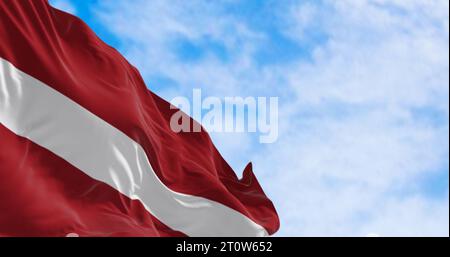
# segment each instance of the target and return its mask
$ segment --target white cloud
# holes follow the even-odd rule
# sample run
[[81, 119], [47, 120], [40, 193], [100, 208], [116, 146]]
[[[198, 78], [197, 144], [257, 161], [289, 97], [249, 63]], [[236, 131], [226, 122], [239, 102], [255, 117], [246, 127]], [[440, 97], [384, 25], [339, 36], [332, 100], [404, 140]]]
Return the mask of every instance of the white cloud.
[[[255, 74], [252, 63], [251, 56], [254, 50], [253, 42], [264, 39], [264, 35], [251, 30], [242, 22], [236, 20], [225, 11], [218, 2], [198, 1], [175, 1], [170, 3], [159, 0], [154, 1], [138, 0], [131, 5], [125, 1], [111, 3], [107, 1], [102, 2], [98, 13], [100, 18], [115, 33], [125, 40], [126, 44], [123, 49], [134, 64], [141, 68], [143, 75], [147, 77], [156, 75], [166, 77], [174, 80], [184, 87], [180, 89], [182, 94], [191, 94], [192, 87], [204, 87], [212, 93], [221, 95], [226, 94], [232, 95], [242, 92], [236, 89], [245, 88], [245, 83], [254, 83], [248, 80], [252, 77], [258, 77], [260, 73]], [[183, 62], [177, 55], [174, 49], [178, 41], [186, 41], [200, 45], [208, 43], [216, 44], [229, 54], [229, 59], [225, 63], [213, 51], [207, 51], [204, 57], [195, 62]]]
[[[218, 146], [235, 167], [241, 168], [251, 159], [254, 163], [256, 172], [268, 194], [273, 198], [281, 216], [282, 228], [279, 235], [345, 235], [364, 236], [373, 233], [384, 236], [395, 235], [448, 235], [448, 196], [428, 197], [418, 185], [419, 178], [448, 171], [449, 135], [449, 27], [448, 0], [403, 1], [359, 0], [294, 2], [288, 6], [274, 5], [267, 19], [278, 19], [272, 25], [299, 46], [314, 43], [310, 58], [302, 58], [286, 63], [259, 65], [256, 55], [270, 37], [267, 32], [251, 25], [246, 19], [227, 12], [222, 4], [231, 2], [180, 1], [176, 3], [164, 1], [141, 1], [131, 4], [127, 1], [102, 2], [97, 14], [109, 28], [123, 40], [123, 51], [148, 79], [158, 75], [174, 81], [176, 86], [164, 88], [149, 86], [155, 91], [168, 99], [175, 94], [189, 96], [193, 87], [202, 87], [208, 94], [222, 96], [272, 95], [281, 97], [280, 116], [280, 141], [274, 145], [264, 146], [252, 144], [252, 135], [214, 135]], [[206, 53], [194, 62], [184, 61], [177, 56], [174, 44], [181, 40], [200, 45], [212, 41], [222, 46], [228, 55], [225, 60], [206, 47]]]
[[[312, 61], [301, 61], [286, 69], [291, 86], [297, 93], [296, 104], [284, 106], [291, 117], [284, 128], [285, 141], [264, 153], [258, 153], [255, 170], [266, 170], [265, 183], [280, 201], [280, 211], [284, 220], [283, 234], [294, 235], [364, 235], [370, 233], [386, 235], [448, 235], [448, 198], [431, 205], [429, 200], [416, 196], [422, 192], [406, 193], [424, 173], [430, 175], [448, 165], [448, 95], [449, 91], [448, 26], [448, 12], [443, 16], [442, 11], [448, 3], [442, 2], [440, 6], [431, 5], [434, 10], [427, 10], [419, 0], [406, 7], [385, 5], [380, 1], [330, 1], [325, 9], [327, 13], [317, 13], [316, 20], [327, 37], [326, 42], [316, 48]], [[311, 13], [311, 5], [296, 5], [287, 30], [288, 35], [302, 43], [304, 37], [297, 34], [305, 32], [305, 15], [301, 8], [306, 8], [306, 13]], [[433, 124], [431, 112], [436, 113], [444, 120]], [[298, 117], [293, 125], [292, 117]], [[295, 28], [296, 20], [300, 29]]]
[[378, 235], [387, 236], [403, 236], [407, 235], [424, 236], [441, 236], [448, 237], [449, 213], [448, 203], [449, 199], [447, 193], [447, 198], [439, 201], [432, 201], [418, 197], [410, 197], [404, 200], [385, 201], [379, 212], [376, 212], [371, 221], [363, 225], [362, 230], [367, 231], [376, 230]]
[[70, 0], [50, 0], [50, 4], [54, 7], [61, 10], [72, 14], [76, 14], [76, 12], [77, 12], [75, 7], [71, 2]]

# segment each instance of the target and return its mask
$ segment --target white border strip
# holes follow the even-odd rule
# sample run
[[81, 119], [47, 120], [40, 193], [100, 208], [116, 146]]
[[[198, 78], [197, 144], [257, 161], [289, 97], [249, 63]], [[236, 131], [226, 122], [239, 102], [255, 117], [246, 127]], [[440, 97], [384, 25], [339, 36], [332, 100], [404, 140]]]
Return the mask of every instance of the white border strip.
[[189, 236], [268, 236], [267, 231], [261, 226], [242, 214], [220, 203], [203, 198], [174, 192], [164, 185], [154, 172], [142, 147], [123, 133], [57, 91], [17, 69], [9, 62], [0, 57], [0, 122], [9, 129], [19, 136], [24, 137], [54, 153], [96, 180], [106, 183], [131, 199], [140, 200], [148, 211], [171, 229], [183, 232]]

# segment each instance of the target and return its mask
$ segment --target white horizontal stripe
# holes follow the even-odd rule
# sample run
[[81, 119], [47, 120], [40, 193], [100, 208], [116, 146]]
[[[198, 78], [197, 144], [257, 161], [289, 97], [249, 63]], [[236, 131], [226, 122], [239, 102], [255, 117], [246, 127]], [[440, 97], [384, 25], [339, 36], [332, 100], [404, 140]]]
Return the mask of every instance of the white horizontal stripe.
[[153, 170], [142, 147], [123, 133], [57, 91], [17, 69], [9, 62], [0, 58], [0, 123], [18, 135], [24, 137], [54, 153], [96, 180], [106, 183], [131, 199], [140, 200], [147, 210], [166, 225], [175, 230], [180, 231], [190, 236], [267, 236], [267, 230], [244, 215], [220, 203], [203, 198], [174, 192], [164, 185]]

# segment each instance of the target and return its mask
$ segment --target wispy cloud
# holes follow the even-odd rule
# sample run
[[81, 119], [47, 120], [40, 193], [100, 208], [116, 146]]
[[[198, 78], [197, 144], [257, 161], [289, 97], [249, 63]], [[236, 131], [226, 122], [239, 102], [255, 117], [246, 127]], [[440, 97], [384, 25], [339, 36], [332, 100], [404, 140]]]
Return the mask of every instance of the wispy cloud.
[[75, 7], [70, 0], [49, 0], [50, 4], [56, 8], [61, 10], [72, 14], [76, 14], [77, 12], [76, 8]]
[[239, 170], [250, 160], [254, 161], [255, 171], [280, 212], [282, 224], [280, 235], [365, 235], [372, 233], [383, 235], [449, 235], [449, 213], [448, 184], [430, 194], [421, 181], [436, 177], [448, 180], [449, 128], [449, 26], [448, 0], [422, 1], [347, 0], [339, 1], [265, 1], [256, 5], [252, 0], [246, 4], [236, 1], [137, 1], [100, 1], [94, 9], [98, 19], [120, 39], [121, 50], [142, 72], [151, 89], [168, 99], [180, 95], [189, 96], [193, 88], [200, 87], [208, 94], [219, 96], [280, 96], [280, 141], [267, 147], [255, 143], [251, 134], [214, 135], [215, 140], [227, 159]]

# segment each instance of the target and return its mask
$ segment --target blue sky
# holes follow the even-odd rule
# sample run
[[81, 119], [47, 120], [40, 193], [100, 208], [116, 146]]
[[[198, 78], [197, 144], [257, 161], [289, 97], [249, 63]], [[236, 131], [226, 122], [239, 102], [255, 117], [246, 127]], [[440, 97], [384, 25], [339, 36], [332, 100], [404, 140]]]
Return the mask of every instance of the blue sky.
[[267, 193], [274, 201], [280, 215], [282, 227], [278, 235], [295, 236], [363, 236], [376, 233], [384, 236], [449, 235], [449, 17], [447, 0], [382, 0], [296, 1], [254, 0], [188, 1], [138, 0], [134, 1], [52, 0], [52, 4], [82, 18], [108, 43], [125, 55], [142, 73], [150, 89], [168, 100], [176, 96], [191, 96], [193, 88], [201, 88], [205, 94], [213, 96], [280, 96], [280, 138], [275, 144], [260, 145], [253, 134], [212, 134], [213, 138], [223, 155], [239, 174], [250, 160], [254, 163], [255, 171]]

